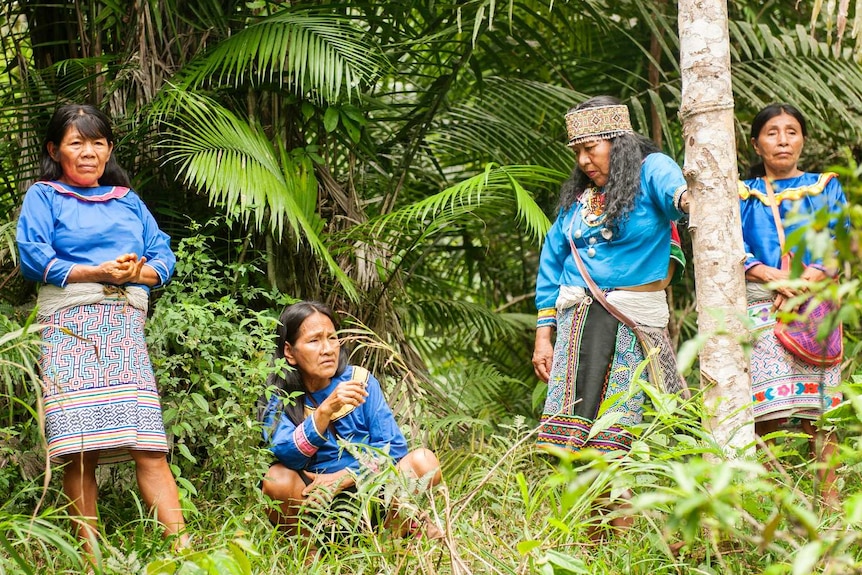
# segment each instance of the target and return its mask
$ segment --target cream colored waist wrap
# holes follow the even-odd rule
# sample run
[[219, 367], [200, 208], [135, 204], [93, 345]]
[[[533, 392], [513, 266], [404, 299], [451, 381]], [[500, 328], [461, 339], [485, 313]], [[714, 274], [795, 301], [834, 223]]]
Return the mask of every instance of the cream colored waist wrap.
[[765, 284], [753, 282], [746, 282], [746, 291], [747, 301], [751, 302], [763, 300], [773, 300], [775, 297], [775, 293], [771, 290], [765, 287]]
[[[660, 328], [667, 327], [669, 319], [669, 309], [667, 303], [665, 291], [642, 292], [621, 290], [614, 290], [606, 293], [606, 300], [637, 324], [642, 326]], [[555, 306], [558, 311], [577, 305], [586, 299], [587, 293], [584, 288], [577, 286], [561, 286]]]
[[138, 287], [129, 287], [125, 288], [97, 283], [70, 283], [64, 288], [48, 284], [41, 286], [37, 301], [39, 317], [50, 317], [59, 310], [77, 306], [104, 303], [116, 303], [123, 300], [133, 307], [146, 313], [148, 309], [149, 294], [145, 289]]

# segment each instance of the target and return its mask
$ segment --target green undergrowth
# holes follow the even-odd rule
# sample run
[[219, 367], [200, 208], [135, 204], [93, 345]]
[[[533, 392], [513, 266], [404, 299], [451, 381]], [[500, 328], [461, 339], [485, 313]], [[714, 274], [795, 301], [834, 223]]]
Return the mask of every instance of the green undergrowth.
[[[382, 573], [636, 573], [783, 574], [860, 572], [858, 525], [862, 519], [857, 447], [848, 435], [842, 442], [843, 509], [823, 509], [812, 494], [812, 467], [796, 455], [804, 443], [791, 434], [785, 438], [782, 462], [770, 471], [755, 458], [717, 459], [715, 450], [685, 426], [697, 427], [693, 403], [654, 419], [629, 459], [611, 460], [586, 454], [561, 460], [532, 448], [532, 429], [521, 422], [486, 438], [481, 449], [462, 448], [440, 453], [445, 469], [456, 457], [470, 460], [427, 497], [411, 496], [413, 485], [402, 485], [397, 495], [409, 512], [426, 511], [448, 534], [442, 542], [409, 535], [402, 538], [366, 527], [369, 505], [384, 495], [359, 493], [359, 512], [321, 512], [312, 537], [290, 537], [272, 528], [265, 516], [266, 504], [255, 483], [223, 484], [208, 491], [222, 497], [196, 498], [189, 521], [193, 549], [177, 553], [156, 534], [160, 531], [134, 494], [132, 471], [127, 466], [102, 485], [102, 573], [316, 573], [339, 574]], [[5, 537], [0, 568], [7, 573], [76, 573], [82, 568], [76, 545], [69, 535], [58, 482], [54, 480], [36, 517], [21, 512], [17, 499], [31, 500], [42, 494], [39, 478], [19, 486], [20, 494], [0, 508]], [[620, 515], [634, 516], [633, 528], [621, 533], [612, 532], [606, 522]], [[596, 528], [602, 539], [597, 543], [590, 539]], [[683, 544], [678, 553], [671, 552], [673, 544]], [[601, 507], [617, 507], [601, 515]]]
[[[148, 327], [149, 346], [162, 391], [166, 426], [173, 446], [169, 458], [179, 484], [193, 545], [177, 553], [139, 500], [131, 463], [99, 469], [101, 539], [96, 574], [192, 574], [532, 574], [742, 574], [789, 575], [862, 573], [859, 535], [862, 512], [860, 488], [862, 398], [856, 381], [845, 382], [846, 403], [835, 413], [840, 439], [842, 505], [839, 509], [824, 508], [814, 495], [816, 466], [805, 459], [807, 440], [791, 432], [780, 432], [775, 440], [780, 458], [772, 460], [754, 449], [734, 457], [723, 455], [704, 428], [701, 398], [684, 401], [647, 387], [650, 410], [628, 458], [612, 460], [593, 453], [555, 454], [535, 449], [535, 422], [518, 417], [489, 426], [486, 422], [458, 420], [449, 427], [424, 421], [444, 468], [444, 483], [425, 496], [422, 481], [403, 482], [390, 473], [362, 485], [353, 510], [319, 510], [308, 537], [291, 537], [271, 527], [259, 482], [271, 459], [260, 443], [254, 408], [267, 374], [276, 312], [285, 302], [277, 296], [241, 284], [248, 267], [219, 263], [204, 236], [193, 236], [180, 246], [176, 281], [160, 295]], [[0, 352], [3, 397], [0, 428], [0, 574], [86, 573], [77, 542], [71, 536], [61, 485], [62, 469], [50, 468], [48, 481], [39, 431], [32, 333], [4, 318]], [[373, 509], [390, 505], [394, 497], [404, 515], [417, 519], [426, 514], [447, 533], [440, 541], [368, 527]], [[628, 518], [632, 528], [615, 532], [609, 522]]]

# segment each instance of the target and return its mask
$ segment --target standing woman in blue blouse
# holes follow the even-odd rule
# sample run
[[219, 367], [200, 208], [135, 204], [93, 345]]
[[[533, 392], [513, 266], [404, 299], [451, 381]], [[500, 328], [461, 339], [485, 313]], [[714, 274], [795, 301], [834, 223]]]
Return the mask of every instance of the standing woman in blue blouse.
[[[310, 499], [326, 500], [345, 490], [355, 490], [355, 484], [364, 474], [377, 472], [385, 462], [375, 452], [360, 461], [340, 444], [339, 440], [361, 445], [386, 454], [400, 472], [414, 478], [426, 478], [429, 488], [439, 483], [441, 476], [439, 461], [433, 452], [421, 447], [409, 452], [406, 440], [395, 420], [377, 379], [362, 367], [348, 365], [348, 355], [339, 342], [335, 317], [329, 307], [317, 302], [303, 301], [288, 306], [281, 315], [274, 360], [285, 360], [292, 369], [272, 375], [268, 383], [274, 389], [263, 414], [264, 436], [276, 461], [269, 469], [262, 484], [263, 492], [280, 505], [270, 513], [270, 519], [290, 533], [296, 532], [301, 507]], [[430, 538], [442, 536], [440, 529], [425, 515], [417, 528]], [[410, 529], [409, 522], [402, 522], [401, 531]]]
[[[614, 98], [600, 95], [577, 106], [565, 115], [570, 145], [578, 162], [571, 176], [562, 186], [557, 217], [543, 242], [536, 288], [538, 319], [533, 361], [537, 377], [549, 384], [538, 440], [540, 445], [576, 451], [588, 448], [621, 455], [629, 450], [634, 436], [627, 430], [642, 421], [644, 394], [633, 381], [635, 371], [646, 355], [633, 330], [602, 306], [578, 267], [573, 249], [577, 251], [586, 271], [608, 302], [634, 323], [659, 353], [651, 361], [656, 362], [663, 381], [650, 381], [660, 388], [677, 391], [683, 384], [676, 370], [674, 351], [667, 333], [669, 311], [664, 290], [684, 265], [681, 250], [672, 249], [673, 224], [688, 212], [687, 184], [678, 165], [649, 140], [633, 132], [627, 108]], [[606, 413], [619, 413], [618, 421], [594, 435], [592, 429], [604, 401], [617, 395]]]
[[[807, 133], [806, 120], [799, 110], [788, 104], [772, 104], [761, 110], [751, 123], [751, 144], [762, 161], [752, 166], [748, 178], [739, 184], [740, 206], [743, 236], [746, 253], [745, 270], [749, 316], [754, 323], [755, 341], [751, 358], [752, 393], [756, 433], [765, 435], [778, 429], [781, 424], [796, 420], [809, 436], [823, 439], [823, 448], [816, 454], [814, 440], [811, 444], [811, 455], [826, 463], [821, 470], [823, 496], [829, 503], [837, 503], [838, 495], [835, 485], [835, 468], [828, 462], [837, 449], [833, 433], [824, 433], [813, 425], [823, 412], [839, 404], [843, 396], [838, 389], [841, 379], [841, 365], [813, 365], [799, 359], [784, 348], [774, 334], [775, 311], [798, 293], [791, 286], [766, 286], [789, 278], [789, 270], [782, 263], [782, 248], [772, 206], [773, 196], [786, 237], [806, 227], [817, 212], [823, 210], [838, 215], [847, 201], [835, 173], [805, 173], [797, 167]], [[801, 257], [804, 268], [799, 279], [816, 284], [837, 273], [807, 251], [795, 250], [794, 258]], [[834, 217], [829, 225], [835, 226], [840, 218]]]
[[114, 138], [108, 117], [91, 105], [60, 106], [50, 121], [42, 150], [40, 179], [26, 193], [17, 227], [17, 239], [23, 276], [41, 283], [37, 302], [39, 321], [43, 324], [41, 366], [49, 459], [63, 463], [63, 489], [71, 504], [76, 532], [90, 557], [97, 539], [97, 487], [96, 465], [133, 459], [143, 500], [157, 515], [168, 536], [176, 536], [178, 547], [188, 543], [176, 484], [165, 457], [168, 450], [158, 391], [143, 335], [150, 290], [168, 282], [176, 265], [168, 236], [160, 230], [148, 209], [130, 187], [128, 175], [114, 160]]

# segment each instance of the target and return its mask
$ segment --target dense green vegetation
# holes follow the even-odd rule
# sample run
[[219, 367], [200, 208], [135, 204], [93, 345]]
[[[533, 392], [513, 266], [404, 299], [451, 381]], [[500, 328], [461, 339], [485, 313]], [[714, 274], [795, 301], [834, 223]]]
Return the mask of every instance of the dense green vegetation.
[[[847, 269], [842, 282], [848, 402], [837, 413], [842, 442], [844, 509], [822, 509], [813, 496], [815, 469], [799, 457], [804, 440], [791, 434], [780, 441], [786, 457], [768, 467], [753, 457], [725, 461], [703, 428], [699, 397], [685, 404], [650, 389], [654, 411], [642, 427], [642, 438], [627, 461], [579, 460], [560, 464], [531, 450], [538, 401], [545, 393], [531, 372], [532, 296], [538, 247], [554, 208], [558, 186], [574, 165], [563, 139], [565, 109], [588, 95], [611, 93], [627, 101], [637, 126], [681, 162], [676, 20], [673, 4], [660, 0], [524, 1], [295, 3], [221, 0], [44, 4], [20, 0], [0, 6], [4, 66], [0, 74], [0, 573], [81, 573], [79, 551], [69, 532], [56, 470], [46, 468], [41, 441], [31, 313], [34, 289], [15, 274], [14, 221], [23, 192], [35, 176], [41, 132], [57, 103], [89, 101], [109, 111], [122, 138], [117, 152], [139, 191], [173, 239], [179, 261], [174, 282], [158, 294], [147, 332], [173, 446], [170, 460], [180, 485], [193, 539], [193, 552], [176, 557], [135, 494], [133, 473], [127, 465], [101, 470], [104, 573], [770, 573], [862, 573], [859, 421], [862, 415], [858, 386], [860, 245], [855, 233], [838, 240]], [[411, 441], [435, 448], [443, 463], [446, 483], [429, 501], [411, 499], [409, 485], [398, 486], [407, 507], [428, 508], [450, 534], [442, 544], [361, 531], [327, 545], [320, 556], [271, 529], [257, 485], [270, 458], [260, 448], [253, 413], [269, 367], [274, 321], [283, 304], [302, 297], [324, 300], [343, 313], [355, 353], [380, 377]], [[807, 29], [814, 2], [775, 2], [730, 2], [734, 81], [741, 166], [747, 165], [746, 127], [754, 111], [771, 100], [792, 101], [810, 118], [811, 137], [803, 159], [806, 169], [839, 169], [859, 230], [862, 71], [851, 53], [832, 53], [836, 36], [822, 13], [816, 38]], [[605, 491], [614, 496], [631, 488], [637, 528], [595, 547], [586, 543], [591, 511]], [[695, 341], [692, 274], [673, 293], [677, 341]], [[332, 515], [330, 523], [354, 526], [361, 518]], [[686, 543], [677, 557], [668, 545]]]

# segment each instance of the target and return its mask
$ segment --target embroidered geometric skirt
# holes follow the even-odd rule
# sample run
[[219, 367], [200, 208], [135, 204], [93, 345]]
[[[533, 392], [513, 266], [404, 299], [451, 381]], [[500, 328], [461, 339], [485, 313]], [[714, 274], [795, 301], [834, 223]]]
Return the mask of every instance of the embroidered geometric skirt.
[[67, 307], [39, 321], [50, 326], [43, 329], [40, 365], [42, 375], [48, 455], [54, 461], [67, 455], [88, 451], [99, 451], [99, 464], [131, 460], [128, 449], [168, 452], [158, 392], [144, 337], [144, 312], [129, 305], [124, 301]]
[[775, 317], [770, 312], [773, 302], [768, 300], [760, 300], [748, 303], [748, 315], [754, 325], [752, 334], [755, 339], [751, 355], [752, 396], [755, 421], [764, 421], [794, 417], [806, 419], [817, 419], [825, 411], [838, 405], [842, 400], [842, 393], [837, 389], [841, 382], [841, 365], [821, 367], [805, 363], [787, 351], [774, 335]]
[[[632, 389], [633, 372], [644, 359], [644, 354], [633, 332], [614, 318], [597, 302], [588, 305], [584, 303], [557, 312], [557, 335], [546, 401], [543, 412], [538, 440], [539, 446], [553, 446], [574, 451], [590, 448], [605, 452], [625, 453], [630, 450], [634, 436], [626, 429], [642, 422], [645, 393], [639, 388]], [[621, 418], [607, 428], [593, 432], [592, 427], [597, 418], [606, 413], [619, 413]], [[602, 403], [612, 398], [610, 405], [600, 414]]]

